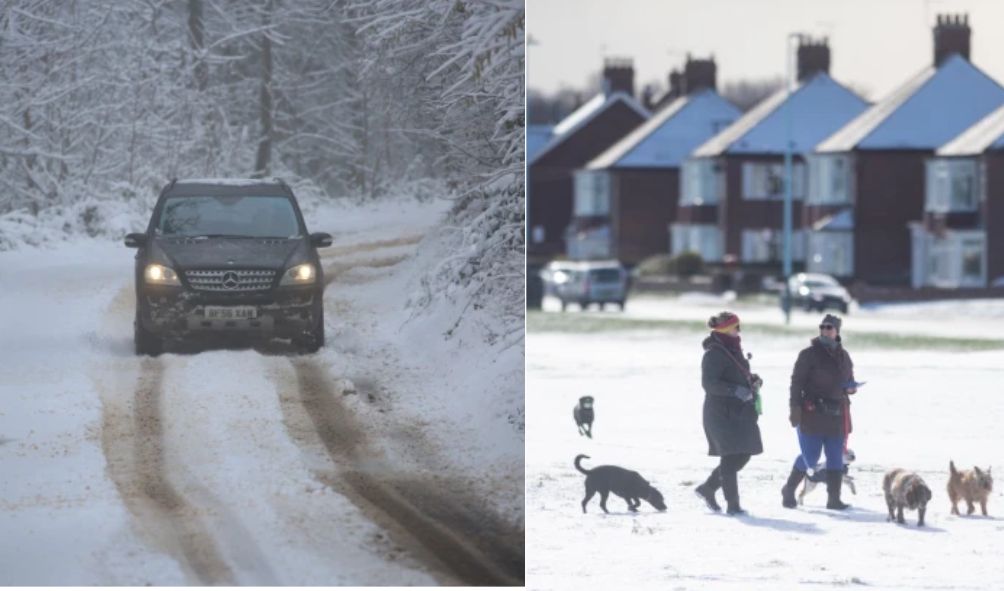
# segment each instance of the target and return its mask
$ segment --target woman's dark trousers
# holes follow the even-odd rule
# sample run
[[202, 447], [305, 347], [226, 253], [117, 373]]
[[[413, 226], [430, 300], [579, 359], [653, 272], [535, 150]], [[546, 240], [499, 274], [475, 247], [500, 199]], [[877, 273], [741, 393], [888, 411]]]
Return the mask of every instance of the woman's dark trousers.
[[726, 511], [730, 514], [739, 514], [744, 513], [740, 506], [738, 489], [737, 474], [748, 462], [751, 454], [729, 454], [721, 457], [719, 465], [712, 472], [705, 483], [697, 487], [698, 494], [704, 498], [711, 509], [720, 510], [714, 499], [715, 493], [720, 486], [726, 501], [727, 507]]

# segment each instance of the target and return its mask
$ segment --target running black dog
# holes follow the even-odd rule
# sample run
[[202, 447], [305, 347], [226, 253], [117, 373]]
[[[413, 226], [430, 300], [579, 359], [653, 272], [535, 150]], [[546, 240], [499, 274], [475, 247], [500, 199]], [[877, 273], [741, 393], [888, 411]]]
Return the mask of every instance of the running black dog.
[[619, 466], [605, 465], [588, 470], [581, 468], [580, 461], [590, 457], [580, 454], [575, 458], [574, 463], [576, 469], [586, 475], [585, 486], [585, 497], [582, 502], [582, 509], [586, 514], [586, 505], [597, 491], [600, 495], [600, 507], [607, 513], [606, 503], [609, 493], [613, 493], [625, 499], [627, 503], [629, 512], [637, 512], [640, 502], [644, 500], [660, 511], [665, 511], [667, 507], [661, 493], [653, 487], [637, 472], [628, 470]]
[[591, 396], [584, 396], [579, 399], [579, 403], [573, 408], [573, 416], [578, 428], [580, 435], [585, 435], [590, 438], [592, 437], [591, 433], [592, 425], [594, 418], [594, 411], [593, 406], [594, 398]]

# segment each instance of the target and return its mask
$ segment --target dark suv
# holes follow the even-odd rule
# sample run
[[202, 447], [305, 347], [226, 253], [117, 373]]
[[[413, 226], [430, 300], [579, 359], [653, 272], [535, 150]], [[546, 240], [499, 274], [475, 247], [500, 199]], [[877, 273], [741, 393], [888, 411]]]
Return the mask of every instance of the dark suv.
[[234, 336], [249, 339], [285, 338], [311, 353], [324, 345], [323, 274], [316, 249], [332, 244], [330, 233], [308, 234], [298, 204], [290, 188], [279, 179], [199, 179], [173, 181], [161, 191], [146, 233], [127, 234], [124, 245], [138, 249], [135, 259], [136, 310], [134, 340], [137, 354], [159, 355], [166, 341], [216, 336]]

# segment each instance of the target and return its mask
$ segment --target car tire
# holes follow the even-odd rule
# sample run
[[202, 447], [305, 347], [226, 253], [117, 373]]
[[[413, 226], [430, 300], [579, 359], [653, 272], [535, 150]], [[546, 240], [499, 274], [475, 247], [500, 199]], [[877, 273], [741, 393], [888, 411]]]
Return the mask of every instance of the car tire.
[[310, 331], [294, 341], [297, 346], [307, 353], [315, 353], [321, 349], [325, 344], [325, 328], [323, 308], [319, 308], [314, 312], [315, 318], [314, 328]]
[[626, 302], [623, 300], [621, 300], [617, 302], [617, 303], [619, 307], [620, 311], [624, 312]]
[[562, 299], [561, 302], [561, 311], [564, 312], [567, 310], [567, 306], [568, 304], [566, 300]]
[[163, 351], [163, 340], [159, 337], [144, 328], [137, 317], [134, 322], [134, 339], [135, 353], [139, 355], [159, 356]]
[[580, 303], [580, 307], [582, 312], [588, 311], [588, 310], [591, 303], [592, 302], [586, 301]]

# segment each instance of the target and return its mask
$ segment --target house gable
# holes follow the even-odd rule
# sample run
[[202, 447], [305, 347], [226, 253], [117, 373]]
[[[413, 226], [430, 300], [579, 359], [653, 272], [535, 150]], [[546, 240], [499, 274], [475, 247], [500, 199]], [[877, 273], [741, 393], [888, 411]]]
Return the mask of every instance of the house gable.
[[724, 154], [781, 154], [785, 152], [789, 136], [787, 118], [791, 118], [791, 139], [794, 153], [804, 153], [812, 150], [816, 144], [866, 109], [869, 105], [854, 93], [835, 81], [826, 73], [820, 72], [800, 84], [790, 95], [783, 89], [766, 99], [728, 128], [695, 150], [693, 157], [712, 157]]
[[650, 119], [589, 163], [587, 169], [615, 168], [677, 168], [695, 147], [740, 117], [739, 110], [712, 90], [708, 89], [677, 99], [658, 112]]

